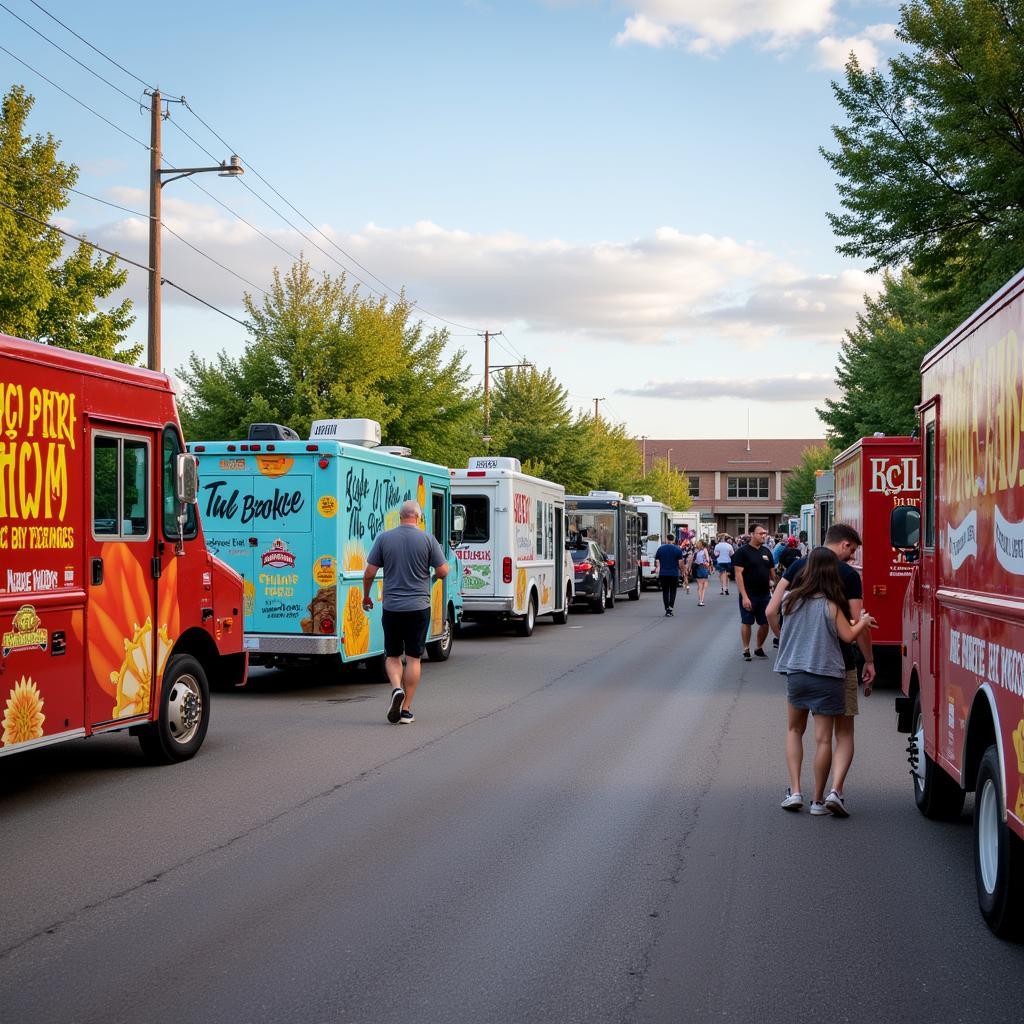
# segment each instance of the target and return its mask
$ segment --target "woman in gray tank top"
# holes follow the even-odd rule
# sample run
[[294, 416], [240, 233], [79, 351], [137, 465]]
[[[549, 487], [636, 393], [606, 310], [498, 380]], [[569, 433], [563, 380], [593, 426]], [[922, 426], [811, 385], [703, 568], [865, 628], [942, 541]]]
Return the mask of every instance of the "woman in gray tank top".
[[797, 811], [802, 804], [800, 789], [800, 766], [802, 762], [802, 739], [809, 711], [814, 714], [815, 738], [814, 772], [815, 788], [811, 814], [828, 814], [824, 801], [825, 788], [831, 767], [833, 731], [836, 717], [845, 713], [845, 666], [839, 642], [853, 643], [862, 631], [878, 624], [864, 611], [859, 622], [852, 623], [835, 553], [825, 547], [813, 550], [797, 583], [785, 593], [783, 622], [775, 671], [787, 675], [788, 708], [787, 761], [792, 786], [783, 807]]

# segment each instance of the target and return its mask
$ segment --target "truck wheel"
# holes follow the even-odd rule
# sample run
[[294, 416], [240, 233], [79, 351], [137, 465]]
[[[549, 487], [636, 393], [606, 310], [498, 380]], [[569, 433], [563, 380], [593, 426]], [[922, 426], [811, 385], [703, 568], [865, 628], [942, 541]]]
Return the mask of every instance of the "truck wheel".
[[639, 580], [638, 581], [634, 588], [628, 592], [628, 599], [631, 601], [635, 601], [639, 600], [641, 588]]
[[453, 609], [449, 606], [446, 615], [442, 636], [437, 640], [426, 644], [426, 650], [429, 660], [437, 662], [447, 661], [452, 651], [454, 636], [454, 616]]
[[168, 764], [183, 761], [192, 757], [202, 745], [209, 725], [210, 709], [210, 691], [205, 671], [197, 659], [189, 655], [173, 655], [169, 662], [163, 677], [158, 718], [156, 722], [141, 729], [137, 735], [145, 757], [153, 763]]
[[608, 588], [606, 600], [606, 607], [612, 610], [615, 606], [616, 598], [614, 582], [611, 582]]
[[516, 630], [519, 636], [524, 637], [529, 637], [533, 634], [537, 613], [537, 603], [535, 593], [531, 592], [526, 615], [516, 621]]
[[1012, 833], [1003, 817], [1004, 798], [997, 747], [991, 744], [985, 752], [979, 767], [976, 786], [973, 823], [975, 875], [979, 908], [987, 924], [996, 935], [1010, 939], [1024, 938], [1024, 843]]
[[552, 621], [556, 624], [565, 625], [568, 620], [572, 596], [571, 589], [567, 589], [565, 595], [564, 608], [560, 611], [555, 611], [552, 616]]
[[919, 693], [915, 698], [912, 720], [912, 730], [908, 746], [911, 774], [914, 781], [914, 794], [917, 807], [925, 817], [935, 820], [954, 820], [961, 815], [966, 792], [926, 754], [924, 748], [924, 727]]
[[602, 614], [605, 612], [607, 603], [607, 588], [603, 583], [598, 596], [592, 603], [591, 607], [594, 614]]

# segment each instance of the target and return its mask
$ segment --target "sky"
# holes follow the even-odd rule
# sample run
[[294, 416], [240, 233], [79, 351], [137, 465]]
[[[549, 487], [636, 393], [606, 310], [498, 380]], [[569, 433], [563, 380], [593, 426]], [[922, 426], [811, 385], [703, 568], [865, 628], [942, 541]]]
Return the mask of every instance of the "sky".
[[[142, 263], [147, 259], [149, 85], [189, 103], [171, 105], [163, 130], [164, 161], [172, 167], [209, 166], [237, 152], [248, 171], [240, 181], [207, 174], [166, 184], [163, 196], [163, 242], [163, 275], [224, 312], [244, 319], [242, 295], [256, 295], [301, 252], [318, 268], [391, 298], [403, 288], [429, 329], [446, 328], [481, 380], [484, 330], [503, 332], [492, 344], [492, 365], [527, 361], [558, 376], [578, 409], [594, 409], [646, 437], [745, 437], [790, 437], [822, 437], [815, 407], [831, 394], [838, 345], [880, 280], [862, 264], [840, 256], [825, 213], [839, 210], [834, 176], [819, 153], [842, 118], [831, 88], [852, 50], [864, 65], [882, 67], [897, 50], [898, 3], [878, 0], [412, 0], [222, 4], [189, 0], [149, 7], [119, 0], [0, 0], [0, 87], [21, 83], [37, 98], [28, 128], [61, 139], [60, 156], [80, 167], [80, 191], [56, 223]], [[205, 359], [242, 353], [248, 332], [232, 320], [165, 285], [163, 292], [163, 368], [174, 373], [194, 353]], [[146, 341], [146, 274], [133, 270], [126, 289], [139, 314], [128, 340]]]

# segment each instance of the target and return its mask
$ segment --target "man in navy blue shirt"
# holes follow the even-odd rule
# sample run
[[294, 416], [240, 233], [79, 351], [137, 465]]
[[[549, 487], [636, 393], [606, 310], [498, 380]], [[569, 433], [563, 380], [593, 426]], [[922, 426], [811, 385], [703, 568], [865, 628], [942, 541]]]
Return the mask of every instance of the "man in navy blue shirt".
[[674, 616], [674, 603], [679, 584], [683, 554], [682, 549], [675, 544], [671, 535], [666, 535], [665, 542], [658, 549], [655, 555], [655, 567], [661, 584], [665, 615], [669, 617]]

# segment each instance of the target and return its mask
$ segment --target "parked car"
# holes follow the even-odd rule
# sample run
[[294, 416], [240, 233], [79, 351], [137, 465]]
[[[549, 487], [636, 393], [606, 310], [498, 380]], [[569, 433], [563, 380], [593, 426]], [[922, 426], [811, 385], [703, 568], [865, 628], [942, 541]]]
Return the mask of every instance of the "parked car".
[[609, 558], [595, 541], [581, 540], [569, 548], [574, 565], [575, 588], [574, 601], [588, 603], [594, 613], [602, 614], [606, 607], [613, 607], [615, 599], [612, 569]]

